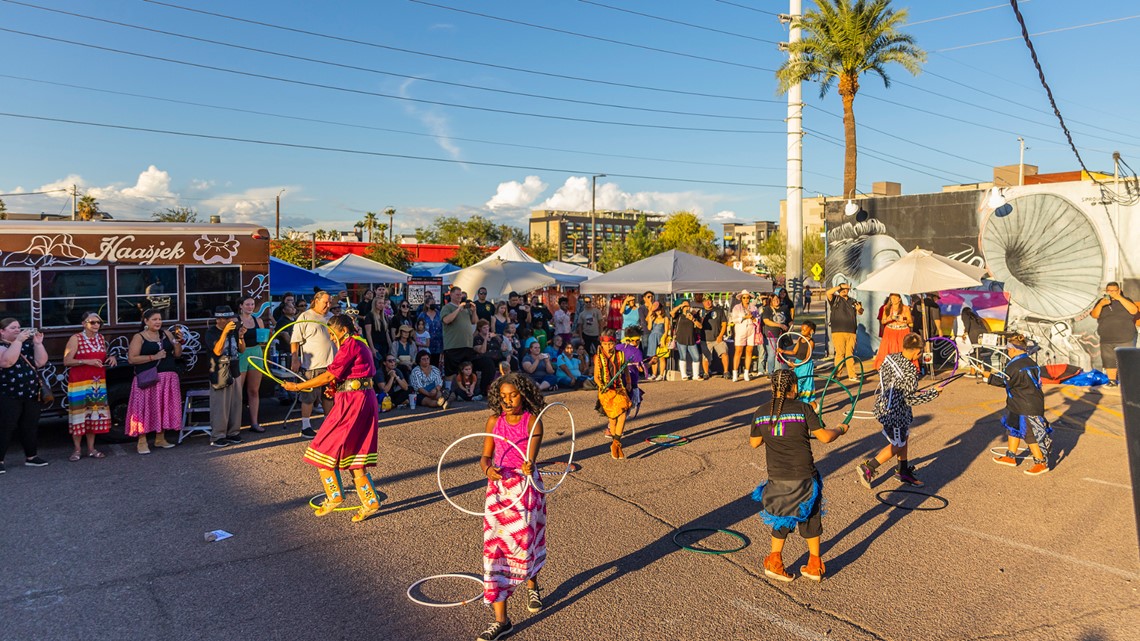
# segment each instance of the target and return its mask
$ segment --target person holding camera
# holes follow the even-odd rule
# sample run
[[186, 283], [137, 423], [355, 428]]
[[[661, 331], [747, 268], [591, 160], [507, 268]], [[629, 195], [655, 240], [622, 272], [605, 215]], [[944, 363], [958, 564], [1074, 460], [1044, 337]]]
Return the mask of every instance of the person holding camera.
[[458, 287], [452, 287], [449, 293], [449, 302], [442, 309], [444, 359], [443, 370], [445, 380], [448, 388], [464, 362], [470, 362], [475, 370], [480, 374], [479, 387], [479, 394], [485, 397], [490, 383], [494, 375], [495, 362], [474, 349], [475, 330], [478, 319], [476, 305], [468, 300], [464, 292]]
[[1091, 310], [1091, 317], [1097, 320], [1097, 333], [1100, 340], [1100, 351], [1103, 367], [1109, 379], [1106, 387], [1116, 387], [1118, 372], [1115, 348], [1120, 347], [1132, 348], [1136, 345], [1136, 334], [1135, 319], [1139, 309], [1135, 302], [1123, 295], [1118, 282], [1109, 282], [1106, 286], [1104, 295]]
[[5, 471], [3, 462], [12, 432], [18, 429], [25, 454], [25, 466], [40, 467], [49, 464], [37, 455], [38, 437], [38, 426], [41, 408], [41, 390], [37, 369], [47, 364], [48, 356], [43, 345], [43, 334], [32, 329], [22, 329], [18, 320], [6, 317], [0, 323], [0, 474]]
[[208, 356], [208, 367], [210, 382], [210, 404], [211, 446], [223, 447], [243, 442], [240, 436], [242, 388], [237, 383], [237, 366], [240, 354], [246, 350], [245, 335], [248, 329], [236, 320], [233, 310], [227, 305], [216, 306], [214, 314], [215, 326], [206, 330], [203, 343], [211, 347]]

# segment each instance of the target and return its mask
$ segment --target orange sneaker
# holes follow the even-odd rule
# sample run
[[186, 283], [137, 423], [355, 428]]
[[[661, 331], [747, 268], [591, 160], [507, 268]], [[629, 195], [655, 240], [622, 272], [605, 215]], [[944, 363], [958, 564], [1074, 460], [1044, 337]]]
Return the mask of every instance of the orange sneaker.
[[795, 578], [787, 572], [784, 567], [781, 554], [777, 553], [772, 553], [764, 560], [764, 573], [768, 578], [783, 582], [791, 582]]
[[1043, 474], [1050, 471], [1047, 461], [1040, 461], [1034, 460], [1034, 464], [1029, 468], [1024, 470], [1024, 474], [1034, 476]]
[[992, 460], [999, 465], [1003, 465], [1015, 467], [1019, 465], [1019, 461], [1015, 458], [1007, 451], [1006, 455], [999, 456], [995, 456]]
[[817, 582], [821, 581], [825, 572], [825, 567], [820, 557], [809, 555], [809, 560], [807, 565], [800, 567], [801, 576], [813, 581]]

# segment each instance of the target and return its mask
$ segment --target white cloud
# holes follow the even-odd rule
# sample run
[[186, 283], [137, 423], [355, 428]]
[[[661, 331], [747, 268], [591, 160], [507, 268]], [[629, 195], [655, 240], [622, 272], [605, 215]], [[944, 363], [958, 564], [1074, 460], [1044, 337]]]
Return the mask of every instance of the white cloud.
[[524, 208], [528, 207], [547, 189], [547, 185], [537, 176], [532, 175], [526, 177], [522, 183], [515, 181], [501, 182], [498, 186], [495, 195], [485, 203], [486, 207], [493, 211]]
[[[721, 196], [694, 191], [674, 192], [637, 192], [631, 193], [623, 191], [616, 182], [599, 182], [597, 186], [596, 199], [596, 209], [617, 210], [633, 209], [650, 212], [669, 212], [681, 210], [690, 211], [700, 216], [716, 202], [722, 200]], [[577, 211], [589, 211], [591, 207], [591, 182], [589, 177], [571, 176], [557, 191], [536, 208], [545, 209]]]
[[735, 211], [727, 210], [723, 210], [714, 215], [712, 219], [719, 222], [735, 222], [741, 220]]
[[[462, 150], [451, 138], [451, 131], [450, 122], [446, 115], [437, 107], [422, 108], [411, 102], [405, 102], [403, 106], [406, 113], [415, 117], [422, 123], [435, 138], [436, 144], [453, 158], [457, 160], [461, 159]], [[410, 79], [403, 82], [399, 88], [399, 94], [404, 97], [410, 97], [409, 88], [415, 81]]]
[[[273, 228], [276, 223], [276, 198], [283, 187], [291, 198], [296, 198], [302, 190], [299, 186], [269, 186], [246, 189], [242, 192], [218, 194], [200, 202], [199, 209], [205, 212], [214, 212], [223, 217], [223, 221], [229, 223], [243, 223], [258, 224]], [[288, 214], [288, 206], [283, 206], [282, 228], [293, 227], [306, 223], [312, 219], [306, 218], [300, 219]]]
[[123, 196], [142, 199], [150, 199], [169, 198], [175, 196], [170, 190], [170, 177], [168, 172], [160, 170], [154, 165], [150, 165], [147, 170], [140, 173], [135, 186], [124, 189], [120, 192]]

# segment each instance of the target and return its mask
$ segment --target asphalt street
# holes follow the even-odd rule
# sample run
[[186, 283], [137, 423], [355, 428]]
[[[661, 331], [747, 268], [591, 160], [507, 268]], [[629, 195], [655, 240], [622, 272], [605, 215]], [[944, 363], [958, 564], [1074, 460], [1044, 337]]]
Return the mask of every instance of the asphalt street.
[[[626, 461], [611, 460], [592, 392], [558, 392], [547, 398], [567, 403], [577, 421], [576, 459], [582, 466], [548, 499], [548, 563], [540, 578], [546, 592], [546, 611], [529, 615], [519, 594], [507, 606], [519, 639], [917, 640], [1028, 639], [1123, 641], [1140, 639], [1140, 570], [1119, 395], [1064, 387], [1049, 387], [1047, 398], [1058, 454], [1053, 472], [1034, 478], [990, 462], [990, 447], [1003, 447], [1003, 391], [962, 379], [948, 386], [940, 399], [917, 408], [911, 455], [931, 497], [900, 493], [900, 482], [881, 476], [873, 492], [857, 485], [854, 465], [885, 443], [874, 421], [855, 420], [850, 433], [832, 444], [813, 444], [825, 485], [824, 582], [771, 583], [762, 576], [769, 538], [749, 494], [765, 476], [764, 453], [747, 447], [747, 420], [755, 406], [769, 399], [766, 382], [649, 382], [641, 415], [631, 421]], [[295, 421], [226, 449], [209, 448], [204, 437], [192, 437], [176, 448], [139, 457], [131, 445], [101, 445], [108, 458], [67, 462], [70, 445], [60, 426], [45, 426], [41, 452], [52, 464], [40, 469], [22, 467], [17, 445], [7, 456], [9, 472], [0, 477], [1, 540], [0, 640], [203, 639], [473, 639], [492, 618], [481, 602], [446, 609], [411, 603], [405, 592], [416, 580], [441, 573], [481, 574], [482, 520], [448, 506], [437, 489], [436, 466], [443, 449], [459, 436], [481, 430], [488, 410], [471, 404], [446, 411], [398, 411], [382, 415], [375, 482], [384, 499], [382, 514], [358, 525], [345, 512], [315, 519], [307, 502], [320, 491], [316, 472], [300, 460], [304, 447]], [[443, 483], [459, 504], [479, 510], [482, 487], [474, 439], [454, 449], [444, 464]], [[700, 533], [677, 534], [686, 528], [732, 529], [747, 538], [747, 548], [731, 554], [710, 555], [681, 550], [675, 542], [696, 543]], [[469, 600], [481, 590], [473, 580], [445, 579], [428, 582], [416, 596], [435, 601]], [[565, 461], [570, 449], [569, 423], [552, 410], [541, 459]], [[793, 534], [783, 555], [790, 569], [807, 561], [803, 541]], [[656, 433], [686, 435], [691, 443], [673, 448], [643, 442]], [[848, 402], [832, 391], [825, 420], [837, 424]], [[717, 533], [699, 542], [712, 548], [739, 545], [736, 539]], [[227, 541], [205, 542], [203, 533], [219, 528], [234, 534]], [[279, 420], [285, 409], [268, 399], [265, 411]], [[873, 379], [858, 407], [870, 410]]]

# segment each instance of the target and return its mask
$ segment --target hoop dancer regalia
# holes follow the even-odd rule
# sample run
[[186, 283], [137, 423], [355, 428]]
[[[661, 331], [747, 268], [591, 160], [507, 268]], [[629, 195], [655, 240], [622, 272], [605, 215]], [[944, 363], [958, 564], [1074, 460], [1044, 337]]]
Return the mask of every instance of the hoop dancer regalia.
[[1008, 434], [1008, 446], [1005, 454], [994, 458], [995, 463], [1016, 467], [1018, 463], [1015, 453], [1021, 440], [1025, 440], [1033, 456], [1034, 464], [1024, 472], [1030, 475], [1038, 475], [1049, 471], [1048, 458], [1052, 442], [1051, 435], [1053, 431], [1044, 415], [1044, 395], [1041, 387], [1040, 368], [1029, 356], [1027, 342], [1024, 336], [1019, 334], [1010, 338], [1007, 344], [1007, 352], [1012, 357], [1002, 373], [996, 373], [987, 377], [987, 382], [991, 385], [1005, 388], [1007, 396], [1006, 412], [1001, 421]]
[[303, 455], [304, 461], [318, 468], [327, 499], [315, 511], [316, 516], [323, 516], [332, 512], [344, 501], [337, 471], [351, 469], [362, 508], [351, 518], [356, 523], [379, 512], [379, 502], [366, 468], [377, 464], [377, 436], [378, 402], [372, 388], [375, 369], [373, 356], [362, 341], [354, 339], [353, 321], [348, 316], [338, 315], [328, 321], [329, 333], [339, 349], [325, 373], [302, 383], [287, 382], [283, 385], [287, 391], [300, 391], [327, 386], [325, 393], [333, 389], [333, 405], [316, 437]]

